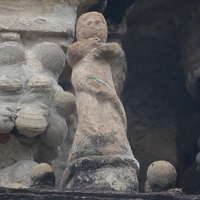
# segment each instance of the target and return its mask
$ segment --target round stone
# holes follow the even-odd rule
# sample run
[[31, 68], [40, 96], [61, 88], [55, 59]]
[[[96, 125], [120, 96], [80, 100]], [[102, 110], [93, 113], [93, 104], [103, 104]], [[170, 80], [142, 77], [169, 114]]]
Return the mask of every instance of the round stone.
[[22, 135], [29, 137], [34, 137], [42, 133], [46, 130], [48, 124], [45, 117], [37, 110], [32, 108], [27, 107], [20, 110], [17, 114], [18, 118], [17, 116], [15, 123], [18, 130]]
[[155, 161], [157, 162], [153, 162], [148, 168], [147, 173], [147, 179], [153, 191], [156, 192], [164, 191], [172, 188], [175, 186], [177, 175], [177, 173], [173, 165], [166, 161]]
[[49, 165], [45, 163], [42, 163], [34, 167], [31, 171], [31, 178], [33, 182], [33, 184], [34, 186], [39, 185], [46, 185], [51, 184], [49, 185], [54, 186], [55, 184], [55, 174], [53, 170], [50, 165]]
[[67, 117], [69, 115], [73, 114], [76, 108], [76, 101], [75, 97], [72, 93], [63, 91], [59, 92], [58, 91], [55, 95], [54, 99], [56, 107], [58, 111], [62, 116]]
[[57, 115], [52, 113], [51, 117], [49, 119], [49, 126], [47, 128], [45, 132], [40, 135], [41, 139], [45, 142], [45, 144], [51, 147], [56, 147], [60, 146], [65, 139], [66, 139], [68, 132], [68, 127], [66, 121], [61, 117]]
[[36, 76], [32, 77], [29, 79], [27, 84], [30, 88], [42, 90], [49, 90], [51, 89], [52, 83], [50, 79], [49, 79], [45, 76]]
[[45, 42], [38, 44], [35, 49], [36, 54], [36, 58], [42, 63], [43, 67], [53, 72], [56, 76], [61, 74], [64, 69], [65, 63], [65, 59], [66, 61], [65, 55], [62, 49], [56, 44], [48, 42]]
[[24, 61], [25, 61], [25, 55], [23, 47], [19, 44], [15, 42], [5, 42], [0, 44], [0, 65], [13, 65], [18, 64]]

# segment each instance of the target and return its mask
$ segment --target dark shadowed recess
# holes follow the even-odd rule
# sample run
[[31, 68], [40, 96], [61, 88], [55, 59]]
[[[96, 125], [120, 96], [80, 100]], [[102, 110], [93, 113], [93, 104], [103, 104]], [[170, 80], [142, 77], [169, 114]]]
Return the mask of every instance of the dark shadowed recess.
[[[175, 136], [175, 141], [177, 152], [174, 156], [177, 160], [176, 167], [178, 175], [177, 187], [182, 187], [186, 193], [200, 193], [200, 174], [195, 171], [196, 166], [195, 157], [198, 152], [197, 140], [200, 135], [200, 105], [199, 101], [194, 101], [187, 92], [185, 86], [185, 78], [183, 73], [181, 49], [179, 42], [178, 27], [174, 20], [175, 17], [180, 8], [180, 5], [194, 3], [198, 1], [182, 0], [150, 0], [108, 0], [105, 8], [102, 7], [103, 0], [89, 10], [102, 11], [106, 19], [109, 24], [120, 24], [125, 16], [127, 9], [133, 4], [132, 8], [127, 17], [127, 32], [122, 40], [124, 51], [125, 49], [128, 68], [128, 73], [123, 92], [122, 100], [127, 113], [128, 121], [128, 137], [135, 156], [141, 163], [146, 163], [147, 166], [141, 165], [141, 171], [139, 175], [140, 188], [143, 192], [143, 185], [146, 178], [146, 170], [149, 163], [141, 155], [145, 152], [136, 149], [138, 141], [134, 136], [134, 124], [132, 121], [133, 114], [150, 121], [154, 121], [162, 119], [172, 119], [176, 127]], [[140, 148], [144, 150], [146, 146], [150, 146], [146, 140], [145, 143], [140, 144]], [[141, 133], [141, 137], [146, 137], [147, 132]], [[135, 106], [134, 98], [138, 100], [138, 106]], [[163, 145], [170, 146], [170, 142]], [[159, 138], [162, 134], [157, 133]], [[152, 102], [155, 104], [153, 107]], [[146, 151], [150, 151], [148, 148]]]

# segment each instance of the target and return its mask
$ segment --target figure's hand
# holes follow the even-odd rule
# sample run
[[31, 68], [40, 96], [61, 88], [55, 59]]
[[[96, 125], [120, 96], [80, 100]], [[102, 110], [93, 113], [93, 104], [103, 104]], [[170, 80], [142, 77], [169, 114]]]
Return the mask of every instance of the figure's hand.
[[97, 59], [100, 56], [102, 58], [106, 60], [106, 61], [111, 63], [112, 62], [121, 56], [122, 52], [122, 50], [120, 46], [116, 43], [104, 43], [106, 44], [101, 44], [101, 45], [97, 47], [97, 51], [98, 50], [96, 55], [95, 55]]
[[67, 54], [67, 60], [70, 66], [73, 68], [73, 66], [77, 63], [85, 56], [95, 48], [99, 46], [100, 46], [101, 43], [100, 38], [96, 37], [92, 38], [90, 38], [82, 41], [73, 43], [68, 49]]

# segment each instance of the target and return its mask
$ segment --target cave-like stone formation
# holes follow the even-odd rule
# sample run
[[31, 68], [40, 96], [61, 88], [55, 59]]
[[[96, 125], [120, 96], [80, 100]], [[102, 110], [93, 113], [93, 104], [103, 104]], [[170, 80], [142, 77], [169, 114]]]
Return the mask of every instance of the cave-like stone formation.
[[[124, 21], [122, 16], [126, 13], [126, 17], [127, 32], [121, 39], [126, 56], [128, 71], [122, 97], [128, 120], [128, 137], [134, 153], [141, 165], [139, 177], [140, 187], [141, 191], [143, 191], [146, 178], [146, 170], [150, 163], [157, 160], [165, 160], [170, 162], [176, 167], [178, 174], [177, 187], [181, 187], [185, 193], [199, 193], [200, 177], [198, 166], [199, 160], [197, 155], [199, 151], [198, 142], [200, 128], [199, 123], [200, 118], [199, 111], [199, 30], [200, 15], [199, 1], [179, 0], [165, 0], [161, 1], [157, 0], [150, 1], [144, 0], [128, 1], [124, 1], [124, 5], [129, 4], [129, 8], [125, 12], [118, 1], [108, 0], [108, 6], [104, 13], [109, 25], [111, 31], [115, 25], [119, 31]], [[114, 11], [119, 7], [117, 12], [111, 12], [113, 6]], [[115, 35], [110, 31], [110, 37]], [[131, 8], [129, 3], [132, 3]]]

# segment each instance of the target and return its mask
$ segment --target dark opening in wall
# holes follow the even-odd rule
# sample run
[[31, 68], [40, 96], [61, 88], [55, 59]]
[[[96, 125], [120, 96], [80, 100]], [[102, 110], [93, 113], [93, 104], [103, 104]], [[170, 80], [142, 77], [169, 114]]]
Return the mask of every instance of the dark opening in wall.
[[120, 24], [122, 21], [126, 11], [135, 1], [135, 0], [100, 0], [98, 3], [91, 7], [92, 8], [88, 11], [97, 11], [103, 13], [104, 17], [112, 23], [116, 24]]
[[106, 8], [104, 12], [104, 14], [103, 12], [105, 18], [110, 20], [112, 22], [110, 23], [120, 24], [122, 21], [126, 11], [135, 1], [136, 0], [108, 0]]

